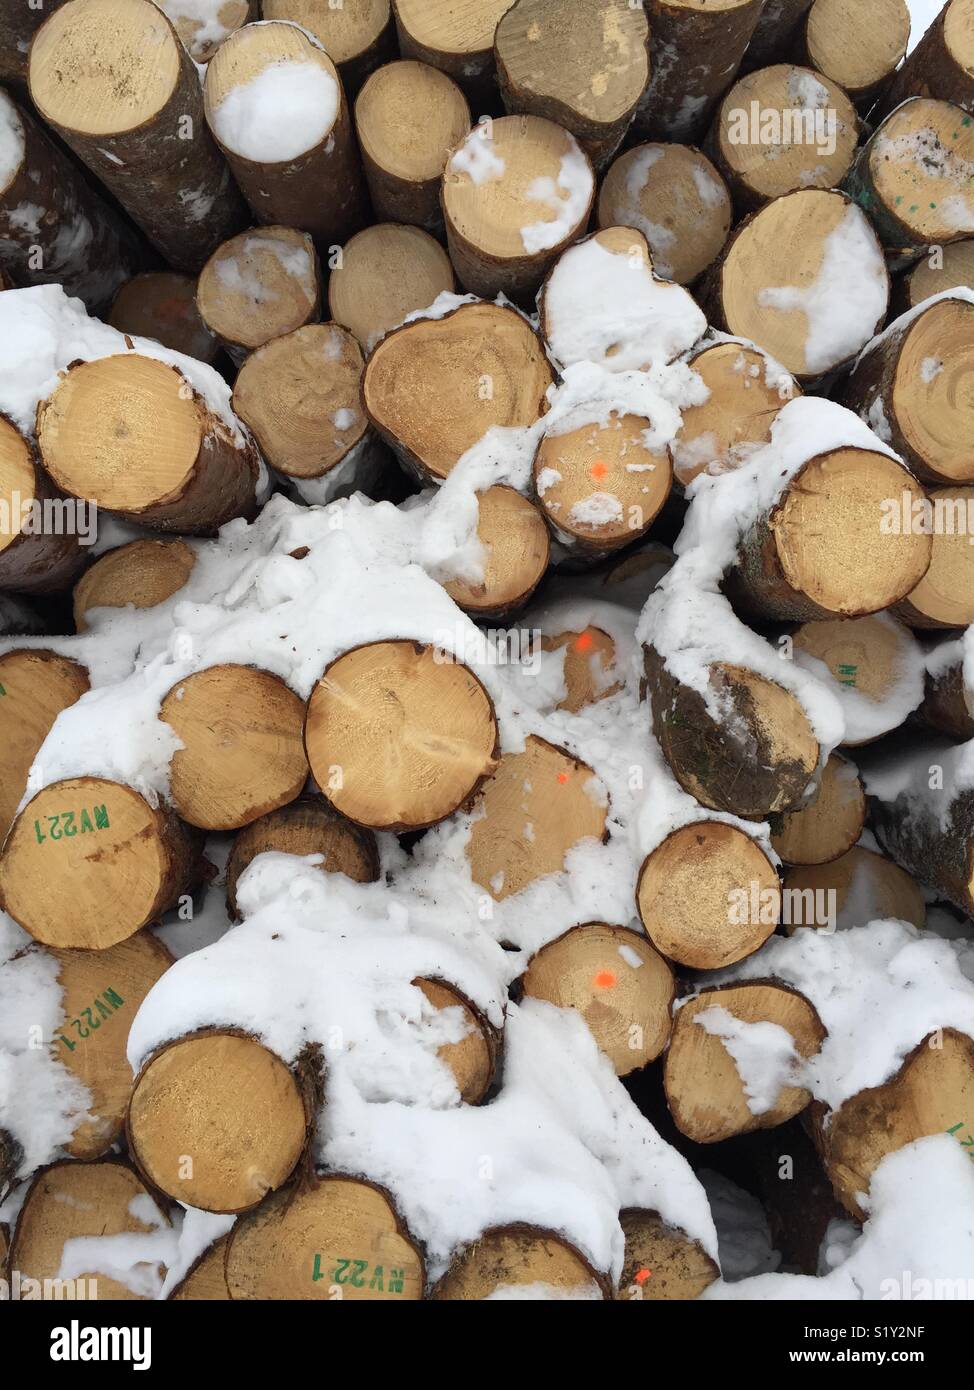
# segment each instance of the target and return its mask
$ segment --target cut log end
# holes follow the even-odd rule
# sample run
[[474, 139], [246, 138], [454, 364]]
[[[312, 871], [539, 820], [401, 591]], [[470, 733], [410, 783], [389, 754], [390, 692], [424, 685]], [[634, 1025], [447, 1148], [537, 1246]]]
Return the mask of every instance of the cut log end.
[[[931, 563], [924, 576], [897, 607], [898, 615], [913, 628], [924, 629], [964, 628], [974, 621], [974, 553], [969, 518], [974, 518], [974, 486], [933, 489], [928, 495], [934, 509]], [[937, 508], [948, 521], [937, 523]]]
[[246, 1211], [286, 1181], [298, 1163], [308, 1138], [309, 1119], [302, 1089], [293, 1071], [276, 1055], [253, 1038], [216, 1030], [182, 1038], [162, 1048], [146, 1062], [134, 1083], [127, 1119], [127, 1138], [136, 1163], [154, 1185], [174, 1199], [201, 1210], [226, 1213]]
[[616, 646], [611, 636], [600, 628], [590, 626], [580, 631], [572, 631], [542, 638], [542, 650], [548, 651], [564, 650], [563, 677], [566, 693], [556, 707], [575, 713], [588, 706], [617, 693], [622, 687], [614, 677], [616, 673]]
[[344, 247], [341, 263], [332, 270], [328, 287], [329, 312], [334, 321], [352, 331], [367, 356], [379, 341], [409, 315], [432, 305], [441, 293], [454, 292], [455, 282], [450, 258], [435, 239], [419, 227], [380, 222], [351, 238]]
[[302, 744], [304, 704], [276, 675], [242, 665], [219, 665], [191, 675], [173, 687], [161, 703], [160, 719], [171, 726], [182, 745], [173, 755], [170, 766], [171, 795], [178, 813], [190, 824], [208, 830], [236, 829], [297, 798], [305, 783], [309, 771]]
[[884, 242], [893, 250], [949, 243], [974, 232], [974, 195], [970, 187], [970, 170], [974, 155], [974, 126], [964, 111], [948, 101], [919, 98], [905, 102], [884, 121], [858, 159], [852, 176], [857, 198], [861, 183]]
[[624, 1076], [647, 1065], [661, 1053], [670, 1034], [670, 1012], [676, 989], [671, 969], [644, 937], [628, 928], [600, 923], [590, 923], [574, 928], [542, 948], [532, 958], [522, 979], [525, 997], [544, 1000], [559, 1007], [575, 1009], [584, 1018], [598, 1046], [611, 1060], [618, 1076]]
[[538, 508], [513, 488], [505, 485], [494, 485], [480, 495], [477, 534], [484, 549], [483, 580], [453, 579], [443, 586], [457, 604], [472, 616], [481, 619], [499, 619], [517, 610], [527, 602], [546, 572], [550, 555], [548, 532]]
[[[675, 1014], [673, 1033], [664, 1064], [664, 1085], [670, 1113], [681, 1132], [696, 1143], [713, 1144], [753, 1130], [780, 1125], [804, 1110], [811, 1098], [808, 1089], [786, 1080], [770, 1103], [767, 1096], [749, 1097], [723, 1034], [738, 1024], [772, 1024], [785, 1030], [791, 1037], [798, 1065], [818, 1052], [827, 1033], [815, 1009], [805, 997], [794, 990], [769, 982], [752, 982], [704, 990], [686, 1002]], [[707, 1016], [709, 1010], [720, 1010], [720, 1014]]]
[[76, 703], [89, 688], [88, 674], [85, 669], [73, 660], [42, 649], [14, 649], [0, 655], [0, 744], [3, 749], [3, 780], [0, 784], [0, 845], [10, 827], [27, 786], [28, 777], [35, 757], [61, 711]]
[[791, 902], [802, 904], [799, 913], [791, 912], [792, 920], [783, 923], [785, 935], [791, 935], [798, 926], [821, 928], [829, 923], [816, 919], [817, 914], [805, 906], [816, 900], [828, 902], [830, 893], [835, 925], [841, 929], [868, 925], [871, 921], [893, 918], [909, 922], [921, 930], [926, 925], [926, 904], [921, 890], [912, 877], [890, 859], [857, 844], [839, 858], [822, 864], [789, 867], [782, 882]]
[[943, 300], [921, 313], [907, 330], [895, 368], [891, 390], [892, 417], [912, 456], [929, 478], [945, 482], [974, 482], [974, 469], [969, 448], [970, 432], [974, 424], [974, 304], [959, 300]]
[[305, 740], [314, 779], [337, 810], [361, 826], [398, 831], [420, 829], [446, 818], [467, 800], [496, 765], [497, 727], [491, 699], [473, 672], [444, 652], [409, 641], [383, 641], [353, 649], [331, 663], [315, 688], [308, 705]]
[[233, 353], [242, 354], [318, 319], [321, 296], [320, 270], [311, 236], [292, 228], [271, 226], [238, 234], [218, 247], [200, 273], [197, 294], [198, 311], [210, 332], [224, 342]]
[[59, 505], [62, 499], [36, 461], [34, 450], [22, 433], [6, 417], [0, 416], [0, 588], [14, 592], [45, 594], [59, 591], [71, 585], [84, 564], [84, 554], [76, 534], [56, 534], [61, 527], [39, 527], [37, 521], [45, 522], [44, 509], [47, 504]]
[[910, 36], [911, 18], [906, 0], [876, 0], [867, 13], [852, 0], [816, 0], [809, 12], [804, 31], [804, 43], [809, 65], [841, 86], [864, 112], [883, 90], [905, 54]]
[[667, 1224], [656, 1212], [632, 1208], [620, 1213], [620, 1222], [625, 1238], [625, 1253], [617, 1299], [633, 1301], [685, 1301], [697, 1298], [720, 1277], [719, 1267], [700, 1245], [683, 1231]]
[[479, 1105], [493, 1085], [497, 1061], [497, 1039], [491, 1027], [463, 996], [453, 987], [438, 979], [418, 979], [413, 981], [435, 1010], [457, 1009], [461, 1011], [465, 1034], [459, 1041], [446, 1043], [437, 1048], [437, 1055], [452, 1073], [461, 1101], [471, 1105]]
[[699, 821], [674, 831], [644, 859], [636, 888], [637, 909], [647, 935], [662, 955], [680, 964], [697, 969], [718, 969], [742, 959], [756, 951], [773, 933], [779, 919], [781, 901], [778, 875], [766, 853], [752, 837], [735, 826], [715, 821]]
[[447, 1272], [431, 1291], [430, 1299], [449, 1301], [472, 1301], [505, 1296], [507, 1291], [521, 1287], [536, 1288], [540, 1286], [554, 1290], [559, 1298], [605, 1298], [604, 1280], [598, 1277], [582, 1254], [561, 1237], [552, 1232], [526, 1226], [489, 1229], [454, 1259]]
[[76, 628], [80, 634], [88, 628], [87, 613], [98, 608], [118, 609], [131, 605], [140, 610], [149, 609], [163, 603], [187, 583], [195, 565], [196, 553], [184, 540], [137, 540], [106, 552], [86, 571], [73, 590], [73, 609]]
[[[877, 705], [882, 705], [902, 681], [904, 669], [917, 658], [908, 629], [884, 615], [871, 615], [854, 619], [810, 621], [800, 626], [792, 635], [794, 649], [822, 662], [837, 683], [855, 691]], [[851, 738], [846, 741], [851, 747], [864, 740]]]
[[844, 759], [833, 754], [827, 761], [814, 797], [796, 809], [772, 818], [771, 846], [784, 863], [794, 865], [822, 864], [838, 858], [848, 852], [860, 837], [864, 823], [866, 810], [865, 793], [855, 767]]
[[568, 851], [586, 836], [601, 840], [605, 833], [607, 810], [594, 786], [594, 771], [565, 751], [535, 736], [530, 736], [523, 752], [505, 754], [484, 789], [479, 805], [484, 814], [473, 823], [467, 849], [472, 878], [499, 902], [538, 878], [563, 869]]

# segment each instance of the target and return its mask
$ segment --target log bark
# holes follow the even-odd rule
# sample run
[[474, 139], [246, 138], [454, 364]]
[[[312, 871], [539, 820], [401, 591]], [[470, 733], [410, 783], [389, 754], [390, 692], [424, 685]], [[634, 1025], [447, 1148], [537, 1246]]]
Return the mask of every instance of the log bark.
[[708, 127], [716, 103], [733, 80], [761, 15], [764, 0], [723, 0], [716, 6], [707, 5], [706, 0], [648, 0], [646, 7], [651, 39], [651, 75], [636, 115], [634, 129], [642, 139], [694, 143]]
[[[311, 234], [323, 255], [360, 229], [366, 219], [366, 192], [347, 99], [333, 61], [315, 41], [291, 23], [266, 22], [241, 28], [224, 43], [208, 66], [204, 87], [206, 120], [258, 222], [300, 229]], [[273, 82], [282, 80], [273, 70], [283, 64], [301, 65], [309, 91], [288, 129], [269, 131], [262, 112]], [[310, 74], [314, 68], [318, 74], [312, 89]]]
[[201, 319], [196, 303], [197, 283], [196, 278], [170, 272], [150, 272], [136, 276], [122, 284], [115, 296], [107, 320], [111, 326], [132, 337], [140, 336], [152, 339], [171, 349], [211, 365], [217, 361], [220, 353], [220, 344]]
[[962, 385], [974, 366], [974, 303], [948, 298], [899, 319], [866, 351], [839, 392], [839, 399], [880, 433], [923, 481], [937, 485], [974, 482], [974, 462], [967, 444], [974, 421], [974, 404], [969, 404]]
[[0, 195], [0, 260], [19, 285], [62, 284], [68, 294], [82, 299], [91, 314], [104, 312], [122, 282], [150, 258], [149, 249], [86, 182], [69, 158], [47, 137], [33, 118], [0, 90], [0, 118], [20, 153], [4, 165]]
[[177, 367], [133, 352], [72, 364], [50, 396], [37, 406], [37, 441], [41, 462], [56, 483], [70, 493], [156, 530], [208, 535], [233, 517], [254, 515], [259, 464], [253, 442], [212, 409]]
[[30, 770], [36, 756], [61, 711], [73, 704], [89, 689], [88, 671], [77, 662], [45, 649], [12, 649], [0, 654], [0, 745], [3, 749], [4, 780], [0, 786], [0, 845], [8, 831], [27, 787]]
[[516, 0], [501, 18], [495, 32], [494, 49], [498, 83], [507, 113], [525, 113], [555, 121], [573, 134], [598, 169], [603, 169], [622, 143], [649, 79], [648, 24], [642, 7], [629, 5], [627, 0], [577, 0], [567, 7], [558, 0]]
[[38, 111], [97, 178], [109, 189], [174, 269], [197, 272], [213, 248], [243, 225], [244, 207], [225, 163], [206, 129], [198, 73], [168, 19], [148, 0], [67, 0], [40, 28], [30, 51], [30, 92]]
[[291, 1067], [256, 1039], [232, 1030], [206, 1029], [174, 1039], [154, 1053], [143, 1065], [134, 1083], [126, 1121], [126, 1135], [133, 1160], [154, 1186], [174, 1199], [201, 1210], [228, 1213], [246, 1212], [286, 1182], [299, 1163], [314, 1128], [316, 1109], [311, 1100], [321, 1086], [314, 1059], [309, 1053]]
[[706, 807], [746, 817], [764, 817], [773, 812], [792, 809], [803, 797], [819, 763], [819, 747], [805, 714], [795, 697], [779, 685], [743, 668], [717, 663], [710, 667], [709, 682], [728, 712], [725, 721], [712, 717], [701, 694], [679, 682], [667, 669], [661, 655], [647, 647], [645, 655], [645, 671], [650, 697], [654, 731], [677, 781]]
[[451, 262], [439, 243], [420, 228], [381, 222], [358, 233], [345, 244], [340, 264], [333, 269], [328, 281], [328, 306], [331, 319], [353, 332], [367, 356], [387, 333], [399, 326], [408, 315], [431, 306], [442, 293], [452, 293], [456, 286]]
[[442, 235], [443, 221], [440, 194], [443, 173], [450, 154], [471, 129], [471, 110], [460, 87], [442, 72], [426, 64], [405, 60], [385, 65], [372, 74], [357, 97], [354, 110], [355, 127], [374, 213], [378, 220], [417, 226]]
[[85, 552], [81, 546], [77, 528], [65, 521], [75, 503], [56, 488], [38, 462], [34, 447], [8, 419], [0, 416], [0, 548], [0, 587], [11, 592], [42, 595], [61, 592], [69, 587], [85, 565]]
[[196, 552], [181, 539], [164, 540], [143, 539], [109, 550], [102, 554], [74, 586], [73, 609], [76, 629], [80, 634], [88, 629], [87, 615], [89, 611], [101, 608], [117, 609], [132, 605], [137, 609], [149, 609], [168, 600], [188, 582], [196, 561]]
[[911, 97], [934, 97], [951, 102], [969, 112], [974, 111], [974, 30], [971, 22], [974, 9], [970, 0], [948, 0], [894, 78], [874, 117], [883, 117]]
[[123, 941], [171, 908], [200, 881], [202, 839], [163, 804], [153, 808], [132, 788], [98, 777], [78, 777], [55, 782], [36, 793], [16, 817], [0, 853], [0, 893], [5, 911], [42, 945], [72, 949], [101, 950]]
[[[309, 699], [304, 737], [313, 776], [334, 808], [360, 826], [397, 832], [421, 829], [443, 820], [466, 802], [497, 767], [497, 724], [491, 699], [473, 672], [457, 660], [412, 641], [387, 641], [364, 645], [344, 653], [327, 667]], [[387, 699], [388, 690], [397, 692], [394, 702]]]
[[321, 317], [322, 275], [313, 241], [308, 234], [286, 227], [271, 226], [239, 234], [217, 248], [200, 273], [197, 291], [198, 311], [207, 330], [224, 345], [238, 368], [249, 352], [276, 338], [318, 321]]
[[801, 27], [800, 42], [803, 59], [808, 65], [842, 87], [862, 114], [867, 114], [894, 80], [893, 75], [906, 53], [910, 35], [911, 17], [906, 0], [874, 0], [866, 11], [852, 0], [815, 0]]
[[892, 267], [908, 265], [929, 247], [946, 245], [974, 234], [974, 193], [971, 189], [970, 167], [974, 159], [974, 124], [962, 108], [942, 100], [913, 98], [892, 112], [859, 150], [843, 186], [867, 213], [884, 246]]
[[924, 699], [916, 714], [919, 720], [938, 732], [962, 742], [974, 739], [974, 691], [965, 679], [964, 660], [961, 656], [933, 674], [929, 670], [926, 675]]
[[445, 168], [442, 197], [449, 253], [460, 282], [467, 291], [491, 300], [502, 292], [517, 302], [529, 303], [559, 255], [585, 232], [595, 194], [595, 177], [590, 161], [573, 136], [554, 123], [535, 115], [506, 116], [477, 126], [455, 150]]
[[159, 718], [173, 729], [183, 745], [174, 753], [169, 767], [173, 806], [187, 823], [208, 831], [237, 829], [296, 799], [307, 781], [308, 767], [301, 740], [305, 705], [276, 675], [245, 665], [217, 665], [194, 674], [177, 683], [162, 701]]
[[545, 575], [550, 557], [550, 542], [543, 518], [535, 504], [510, 486], [496, 485], [479, 494], [477, 534], [485, 554], [482, 580], [452, 579], [444, 584], [445, 590], [463, 610], [479, 621], [497, 621], [510, 616], [524, 607]]
[[796, 38], [809, 8], [814, 0], [765, 0], [765, 4], [758, 19], [744, 58], [744, 65], [749, 71], [786, 60], [791, 56]]
[[[365, 369], [362, 400], [376, 432], [423, 482], [444, 480], [468, 448], [477, 443], [491, 426], [527, 426], [535, 423], [547, 408], [546, 394], [554, 379], [537, 333], [514, 310], [490, 303], [465, 304], [441, 318], [419, 319], [388, 334], [372, 351]], [[424, 404], [433, 393], [453, 403], [450, 413], [430, 412]]]
[[397, 58], [398, 52], [390, 0], [357, 0], [356, 4], [330, 5], [327, 0], [262, 0], [261, 11], [263, 20], [286, 20], [300, 25], [315, 37], [337, 66], [345, 92], [351, 100], [366, 80], [378, 67]]
[[559, 1290], [563, 1296], [591, 1290], [594, 1296], [608, 1297], [609, 1285], [606, 1276], [596, 1271], [580, 1251], [554, 1232], [527, 1225], [488, 1228], [473, 1243], [455, 1255], [447, 1272], [432, 1289], [428, 1297], [435, 1301], [477, 1301], [487, 1299], [497, 1289], [520, 1285], [530, 1286], [545, 1285]]

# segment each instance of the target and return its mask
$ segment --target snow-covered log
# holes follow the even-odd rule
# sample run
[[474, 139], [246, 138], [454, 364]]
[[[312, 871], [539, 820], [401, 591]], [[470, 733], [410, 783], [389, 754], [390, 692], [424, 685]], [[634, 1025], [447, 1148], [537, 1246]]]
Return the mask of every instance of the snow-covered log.
[[79, 634], [88, 628], [87, 613], [97, 609], [121, 609], [130, 604], [139, 609], [151, 609], [169, 599], [185, 585], [193, 569], [196, 557], [192, 545], [181, 539], [147, 539], [133, 541], [107, 550], [94, 561], [73, 588], [73, 609], [76, 629]]
[[510, 485], [498, 484], [478, 495], [477, 538], [485, 553], [482, 577], [475, 579], [454, 578], [444, 584], [447, 593], [469, 616], [482, 621], [494, 621], [509, 617], [527, 603], [547, 571], [551, 548], [548, 532], [540, 508]]
[[960, 741], [974, 740], [974, 672], [971, 668], [968, 655], [968, 642], [966, 637], [958, 641], [949, 640], [936, 646], [928, 653], [926, 663], [924, 699], [917, 712], [919, 719], [932, 728]]

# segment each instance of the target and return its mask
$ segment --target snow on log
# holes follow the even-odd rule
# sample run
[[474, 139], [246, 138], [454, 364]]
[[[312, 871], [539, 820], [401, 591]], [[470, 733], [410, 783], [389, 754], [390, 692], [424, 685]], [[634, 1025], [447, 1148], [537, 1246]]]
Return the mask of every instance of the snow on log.
[[42, 648], [20, 649], [14, 647], [0, 654], [0, 744], [3, 748], [4, 781], [0, 785], [0, 845], [5, 837], [27, 788], [30, 771], [36, 755], [60, 712], [77, 701], [89, 688], [88, 672], [78, 662]]
[[595, 194], [595, 178], [590, 161], [573, 136], [557, 124], [537, 116], [520, 115], [488, 120], [476, 126], [457, 147], [447, 162], [443, 180], [442, 199], [450, 255], [460, 283], [469, 291], [489, 299], [501, 292], [519, 302], [530, 302], [556, 258], [582, 234], [587, 226]]
[[321, 315], [322, 275], [311, 236], [291, 228], [269, 226], [237, 235], [218, 247], [200, 272], [196, 301], [200, 315], [209, 332], [221, 341], [238, 367], [247, 353], [274, 339], [317, 321]]
[[96, 195], [69, 158], [58, 149], [33, 118], [0, 89], [0, 261], [19, 284], [63, 283], [67, 293], [81, 298], [91, 312], [103, 311], [122, 282], [146, 260], [147, 250], [113, 210]]
[[197, 282], [195, 278], [172, 272], [148, 272], [133, 277], [121, 285], [114, 298], [107, 320], [110, 326], [125, 334], [150, 338], [171, 349], [213, 366], [219, 354], [220, 344], [201, 319], [197, 304]]
[[368, 465], [370, 443], [367, 419], [360, 405], [364, 364], [361, 349], [352, 334], [334, 323], [308, 325], [266, 342], [247, 357], [238, 373], [232, 397], [235, 413], [251, 430], [267, 463], [279, 474], [294, 481], [300, 493], [303, 486], [323, 491], [323, 496], [308, 495], [307, 501], [329, 500], [339, 489], [354, 490], [359, 468]]
[[846, 854], [859, 839], [865, 821], [866, 803], [863, 787], [854, 766], [842, 757], [832, 753], [822, 770], [818, 785], [805, 802], [791, 811], [772, 816], [770, 822], [772, 847], [783, 863], [790, 865], [810, 865], [826, 863]]
[[292, 23], [266, 21], [244, 26], [228, 38], [208, 65], [203, 89], [206, 120], [258, 222], [294, 228], [310, 233], [324, 255], [364, 225], [366, 209], [365, 187], [348, 104], [336, 67], [319, 43]]
[[[964, 388], [969, 374], [974, 370], [974, 291], [959, 289], [942, 294], [901, 316], [867, 346], [840, 392], [841, 401], [868, 422], [905, 460], [920, 479], [935, 485], [974, 482], [974, 463], [968, 443], [974, 423], [974, 404]], [[902, 515], [910, 520], [909, 508]]]
[[452, 265], [445, 251], [433, 237], [418, 227], [379, 222], [352, 237], [344, 246], [341, 262], [332, 269], [328, 284], [328, 306], [331, 319], [353, 332], [367, 356], [383, 336], [413, 314], [431, 307], [441, 294], [452, 294], [456, 286]]
[[[23, 1281], [37, 1279], [39, 1288], [62, 1285], [63, 1291], [51, 1296], [66, 1297], [68, 1287], [84, 1290], [73, 1296], [102, 1301], [142, 1300], [155, 1297], [165, 1272], [161, 1264], [150, 1263], [145, 1245], [142, 1265], [126, 1270], [119, 1279], [84, 1264], [87, 1239], [97, 1241], [115, 1236], [143, 1241], [168, 1227], [169, 1221], [157, 1198], [127, 1163], [115, 1159], [92, 1163], [61, 1161], [40, 1170], [29, 1186], [11, 1240], [11, 1257]], [[80, 1242], [70, 1257], [67, 1250], [72, 1241]], [[97, 1259], [94, 1249], [89, 1258]]]
[[580, 1251], [555, 1232], [525, 1225], [485, 1230], [473, 1244], [456, 1254], [448, 1270], [428, 1294], [431, 1300], [460, 1301], [500, 1300], [535, 1295], [565, 1298], [603, 1300], [607, 1297], [607, 1279], [594, 1270]]
[[756, 342], [802, 382], [813, 381], [851, 361], [871, 339], [887, 316], [889, 278], [877, 236], [862, 211], [839, 191], [809, 189], [779, 197], [740, 224], [707, 281], [704, 300], [712, 321], [732, 334]]
[[890, 85], [894, 73], [907, 51], [911, 26], [910, 11], [906, 0], [871, 0], [868, 11], [848, 0], [815, 0], [807, 14], [800, 36], [803, 57], [809, 66], [843, 88], [864, 116]]
[[482, 577], [475, 579], [455, 578], [445, 583], [444, 588], [457, 605], [476, 620], [491, 621], [508, 617], [526, 604], [547, 571], [551, 548], [547, 529], [539, 508], [529, 499], [508, 485], [498, 484], [479, 494], [477, 537], [485, 552]]
[[803, 1111], [813, 1097], [802, 1083], [803, 1064], [818, 1053], [827, 1032], [813, 1004], [799, 991], [769, 980], [705, 988], [677, 1006], [671, 1040], [664, 1060], [663, 1075], [667, 1104], [679, 1130], [696, 1143], [713, 1144], [750, 1131], [780, 1125]]
[[634, 127], [642, 138], [691, 143], [697, 140], [707, 128], [716, 103], [733, 80], [762, 13], [763, 0], [721, 0], [714, 6], [706, 0], [648, 0], [646, 8], [650, 31], [651, 55], [651, 77], [639, 104]]
[[466, 0], [460, 5], [431, 5], [428, 0], [393, 0], [393, 10], [402, 58], [419, 60], [443, 70], [465, 89], [472, 102], [482, 109], [485, 102], [493, 95], [495, 74], [493, 45], [497, 24], [513, 0]]
[[341, 1175], [329, 1175], [268, 1198], [258, 1209], [235, 1225], [229, 1238], [226, 1257], [226, 1279], [232, 1300], [297, 1300], [418, 1301], [424, 1296], [426, 1273], [422, 1253], [408, 1234], [391, 1198], [380, 1188], [362, 1180]]
[[199, 881], [201, 838], [162, 804], [153, 806], [131, 787], [90, 775], [52, 782], [34, 795], [15, 818], [0, 854], [0, 892], [7, 913], [35, 939], [48, 946], [75, 949], [103, 949], [125, 940], [167, 910]]
[[444, 652], [413, 641], [383, 641], [349, 650], [329, 665], [312, 692], [307, 711], [305, 739], [312, 775], [334, 808], [354, 822], [367, 828], [400, 831], [420, 829], [438, 823], [462, 805], [497, 767], [497, 725], [491, 698], [473, 671]]
[[905, 102], [889, 115], [866, 143], [860, 146], [844, 186], [869, 217], [893, 265], [908, 264], [931, 245], [946, 245], [974, 233], [974, 192], [971, 187], [971, 171], [974, 166], [974, 124], [962, 108], [942, 100], [915, 98]]
[[808, 68], [785, 63], [752, 72], [738, 80], [723, 99], [718, 111], [710, 140], [720, 172], [728, 182], [738, 213], [750, 212], [779, 196], [807, 188], [830, 189], [839, 186], [850, 169], [859, 137], [859, 123], [851, 100], [837, 83]]
[[88, 628], [87, 613], [97, 609], [121, 609], [130, 604], [139, 609], [150, 609], [164, 602], [185, 586], [194, 568], [196, 556], [192, 547], [180, 538], [136, 540], [109, 550], [100, 555], [76, 584], [73, 593], [73, 610], [76, 629], [79, 634]]
[[55, 487], [37, 461], [35, 450], [26, 437], [5, 416], [0, 416], [0, 500], [3, 504], [0, 520], [0, 586], [7, 591], [31, 594], [47, 594], [68, 588], [86, 562], [77, 529], [64, 525], [44, 524], [45, 510], [53, 517], [64, 514], [75, 504]]
[[697, 969], [716, 969], [733, 963], [756, 951], [770, 937], [779, 919], [781, 902], [778, 874], [762, 844], [739, 826], [714, 819], [697, 819], [671, 832], [646, 856], [636, 886], [636, 906], [646, 934], [664, 957], [681, 965]]
[[[365, 408], [378, 433], [423, 481], [445, 479], [466, 451], [478, 442], [492, 426], [526, 426], [534, 424], [546, 410], [546, 396], [554, 378], [538, 337], [529, 324], [513, 309], [489, 303], [461, 303], [440, 317], [420, 317], [388, 334], [373, 350], [366, 366], [362, 392]], [[430, 400], [449, 399], [452, 407], [449, 413], [429, 409]]]
[[174, 269], [196, 272], [216, 245], [236, 230], [244, 220], [244, 207], [224, 161], [206, 129], [198, 72], [167, 17], [147, 0], [70, 0], [52, 13], [36, 35], [30, 51], [30, 95], [39, 113], [122, 205]]
[[159, 718], [173, 729], [180, 742], [169, 765], [173, 807], [186, 822], [204, 830], [234, 830], [296, 799], [309, 775], [302, 740], [305, 705], [280, 678], [251, 666], [226, 664], [209, 667], [176, 683], [162, 701]]
[[448, 157], [471, 128], [471, 110], [461, 89], [442, 71], [420, 62], [405, 60], [386, 64], [371, 75], [356, 99], [354, 109], [355, 128], [374, 213], [378, 220], [413, 225], [442, 233], [443, 219], [440, 196], [442, 178]]
[[966, 638], [958, 642], [948, 641], [933, 648], [927, 656], [924, 698], [917, 712], [919, 719], [928, 726], [959, 741], [974, 739], [974, 674], [968, 664]]
[[[789, 936], [800, 926], [819, 928], [832, 924], [822, 919], [831, 915], [836, 930], [847, 930], [886, 918], [896, 918], [922, 929], [926, 923], [926, 903], [917, 882], [894, 862], [864, 843], [855, 845], [840, 857], [823, 863], [787, 867], [783, 876], [783, 887], [793, 902], [802, 904], [800, 921], [783, 922], [783, 932]], [[807, 909], [815, 903], [831, 905], [831, 911], [817, 914]]]
[[951, 102], [969, 112], [974, 111], [974, 3], [970, 0], [948, 0], [895, 76], [880, 106], [877, 116], [885, 115], [911, 97], [934, 97]]
[[625, 927], [595, 922], [579, 925], [547, 944], [532, 957], [521, 980], [525, 997], [544, 1000], [559, 1007], [575, 1009], [586, 1021], [601, 1050], [609, 1057], [618, 1075], [624, 1076], [647, 1065], [662, 1053], [670, 1034], [670, 1013], [675, 994], [675, 983], [671, 969], [642, 934]]
[[204, 64], [209, 61], [222, 43], [237, 29], [258, 17], [258, 0], [161, 0], [159, 7], [167, 14], [182, 42], [196, 64]]
[[633, 6], [626, 0], [576, 0], [568, 7], [559, 0], [516, 0], [500, 19], [493, 42], [498, 84], [508, 114], [527, 113], [557, 122], [574, 135], [598, 169], [604, 168], [624, 139], [649, 78], [648, 24], [642, 6]]
[[720, 1277], [719, 1267], [700, 1245], [683, 1231], [664, 1222], [656, 1212], [632, 1208], [621, 1211], [619, 1219], [625, 1239], [625, 1255], [616, 1299], [642, 1301], [685, 1301], [697, 1298]]
[[685, 145], [648, 143], [627, 150], [611, 164], [601, 184], [597, 212], [600, 229], [623, 225], [640, 231], [648, 242], [654, 268], [660, 277], [690, 286], [707, 271], [724, 247], [732, 224], [732, 205], [728, 189], [715, 167], [700, 151]]
[[232, 1213], [249, 1210], [288, 1179], [303, 1154], [313, 1122], [313, 1094], [318, 1083], [312, 1056], [292, 1069], [254, 1038], [215, 1028], [173, 1040], [150, 1057], [134, 1081], [126, 1122], [127, 1140], [134, 1161], [152, 1185], [175, 1200], [205, 1211]]
[[392, 18], [390, 0], [357, 0], [354, 4], [344, 3], [337, 5], [317, 0], [261, 0], [261, 13], [264, 20], [286, 20], [297, 24], [314, 36], [336, 64], [346, 93], [352, 98], [373, 70], [397, 57], [395, 30]]

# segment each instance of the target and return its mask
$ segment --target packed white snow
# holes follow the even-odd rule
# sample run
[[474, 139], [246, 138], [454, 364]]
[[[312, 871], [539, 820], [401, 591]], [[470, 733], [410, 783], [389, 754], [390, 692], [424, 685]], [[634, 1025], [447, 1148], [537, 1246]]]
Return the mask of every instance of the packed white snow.
[[339, 111], [340, 90], [334, 78], [318, 62], [285, 60], [269, 64], [248, 81], [234, 86], [210, 113], [215, 136], [232, 154], [258, 163], [279, 164], [294, 160], [313, 150], [324, 141], [333, 127]]
[[530, 255], [556, 247], [583, 226], [595, 192], [595, 180], [592, 167], [574, 137], [568, 134], [569, 147], [561, 157], [557, 179], [543, 174], [531, 182], [525, 190], [525, 199], [544, 204], [554, 213], [553, 217], [540, 219], [521, 228], [521, 238], [525, 251]]

